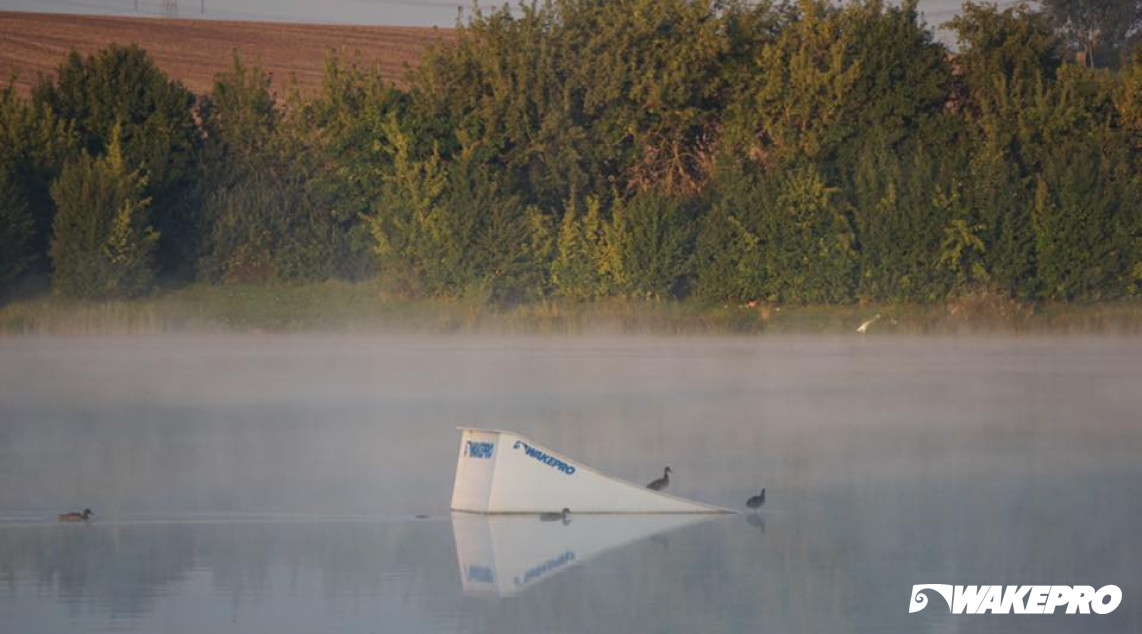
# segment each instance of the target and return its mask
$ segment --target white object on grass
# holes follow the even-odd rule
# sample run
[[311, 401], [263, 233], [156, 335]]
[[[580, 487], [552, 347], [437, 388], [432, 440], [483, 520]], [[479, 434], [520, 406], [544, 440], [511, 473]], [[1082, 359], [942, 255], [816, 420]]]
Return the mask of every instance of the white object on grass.
[[864, 322], [857, 327], [857, 332], [861, 334], [865, 334], [870, 326], [881, 318], [881, 314], [876, 314], [874, 317]]

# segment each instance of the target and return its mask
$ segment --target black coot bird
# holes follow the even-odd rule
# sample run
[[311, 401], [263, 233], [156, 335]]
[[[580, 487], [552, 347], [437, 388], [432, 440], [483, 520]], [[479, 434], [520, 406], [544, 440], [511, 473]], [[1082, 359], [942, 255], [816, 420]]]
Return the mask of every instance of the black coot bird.
[[85, 508], [82, 513], [76, 512], [66, 513], [58, 515], [58, 521], [65, 522], [87, 522], [94, 514], [89, 508]]
[[661, 490], [666, 488], [670, 483], [669, 476], [672, 471], [668, 465], [664, 470], [664, 474], [662, 478], [657, 479], [648, 484], [647, 488], [654, 490]]
[[766, 497], [766, 489], [764, 488], [760, 490], [760, 494], [747, 499], [746, 506], [751, 509], [758, 509], [765, 503]]

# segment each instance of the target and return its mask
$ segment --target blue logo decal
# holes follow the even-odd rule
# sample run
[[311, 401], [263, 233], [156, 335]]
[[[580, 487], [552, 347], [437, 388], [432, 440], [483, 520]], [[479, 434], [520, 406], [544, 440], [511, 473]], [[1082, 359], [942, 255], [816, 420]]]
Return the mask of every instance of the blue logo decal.
[[486, 442], [466, 441], [465, 455], [472, 458], [492, 458], [494, 447], [494, 443]]
[[480, 566], [476, 566], [472, 565], [467, 567], [467, 577], [469, 581], [484, 583], [494, 583], [494, 574], [491, 568]]
[[513, 578], [513, 581], [517, 587], [521, 587], [530, 583], [558, 569], [575, 560], [575, 552], [568, 550], [558, 557], [547, 561], [526, 571], [522, 579], [518, 576]]
[[530, 446], [523, 442], [517, 440], [512, 447], [515, 449], [523, 449], [526, 455], [554, 468], [568, 475], [573, 475], [577, 468], [568, 464], [561, 460], [542, 451]]

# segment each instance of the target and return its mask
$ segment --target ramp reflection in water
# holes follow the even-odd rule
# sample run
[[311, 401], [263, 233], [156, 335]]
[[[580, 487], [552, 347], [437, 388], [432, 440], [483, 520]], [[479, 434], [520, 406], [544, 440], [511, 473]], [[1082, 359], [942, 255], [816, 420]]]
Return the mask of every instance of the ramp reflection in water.
[[726, 517], [726, 515], [656, 514], [569, 515], [566, 521], [546, 521], [538, 515], [488, 515], [453, 512], [452, 525], [463, 592], [467, 595], [501, 597], [516, 595], [563, 571], [586, 562], [597, 555], [661, 534]]

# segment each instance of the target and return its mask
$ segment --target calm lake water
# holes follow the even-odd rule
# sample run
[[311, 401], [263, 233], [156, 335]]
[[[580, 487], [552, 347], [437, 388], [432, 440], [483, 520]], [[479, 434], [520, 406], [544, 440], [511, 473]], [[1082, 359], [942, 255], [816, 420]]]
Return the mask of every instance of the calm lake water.
[[[1142, 338], [538, 338], [256, 336], [255, 337], [0, 339], [0, 630], [9, 633], [93, 631], [158, 632], [1142, 632]], [[761, 512], [674, 523], [650, 519], [573, 516], [569, 522], [453, 516], [448, 512], [460, 425], [511, 429], [613, 475], [643, 484], [672, 466], [671, 493], [737, 509], [763, 485], [769, 497]], [[1123, 603], [1109, 615], [951, 616], [937, 597], [924, 612], [907, 612], [913, 584], [1119, 585]], [[87, 506], [97, 514], [89, 525], [58, 524], [54, 514]]]

